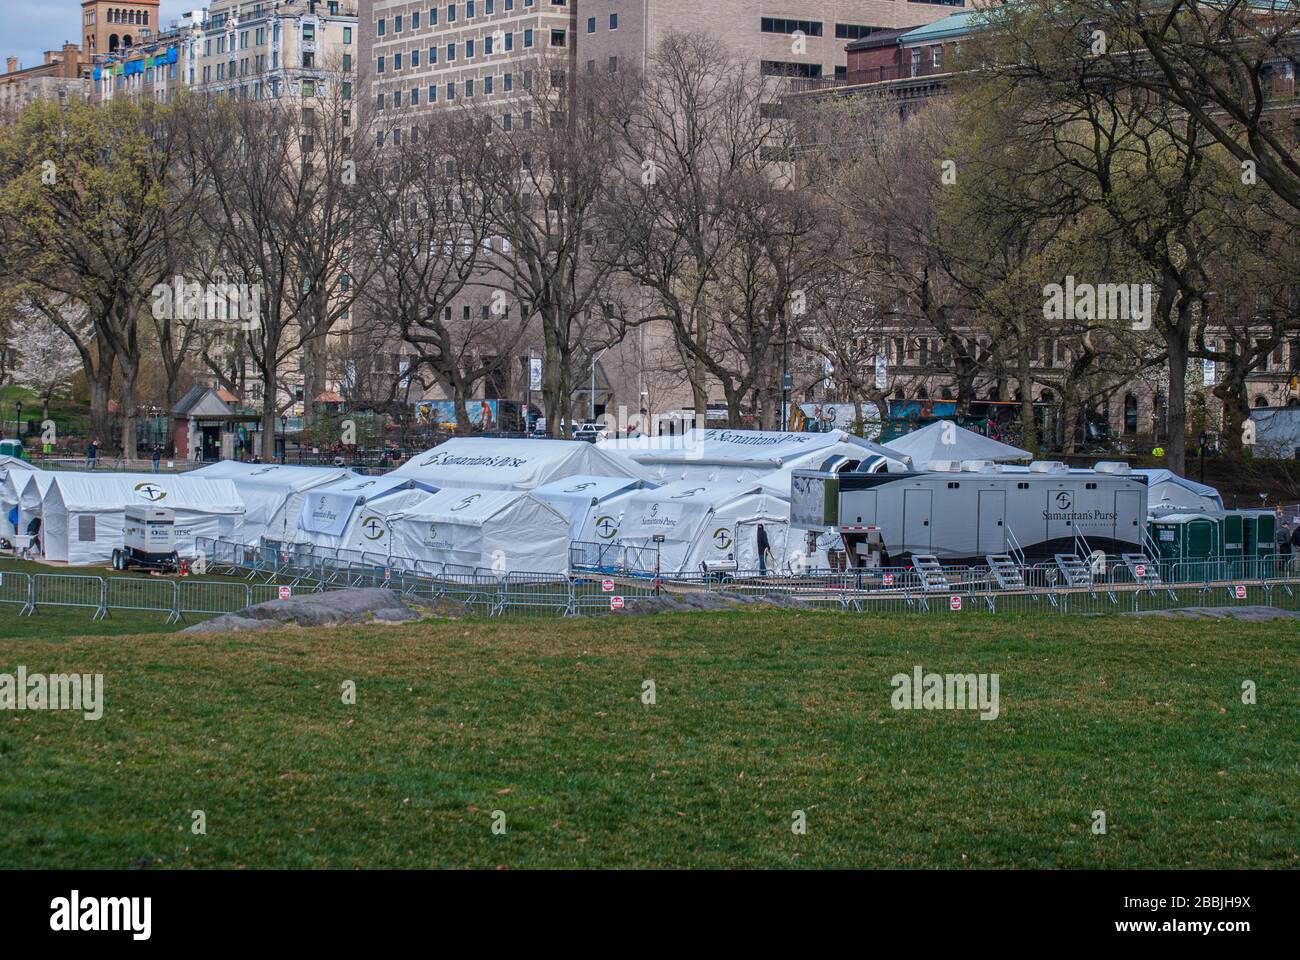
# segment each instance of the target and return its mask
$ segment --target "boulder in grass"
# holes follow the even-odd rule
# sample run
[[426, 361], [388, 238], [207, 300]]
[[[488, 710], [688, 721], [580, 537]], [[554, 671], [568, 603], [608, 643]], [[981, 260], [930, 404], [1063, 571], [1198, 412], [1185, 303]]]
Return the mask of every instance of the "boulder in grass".
[[182, 632], [192, 633], [271, 629], [286, 626], [300, 626], [313, 627], [376, 622], [395, 623], [420, 619], [422, 614], [412, 609], [396, 591], [379, 588], [363, 588], [305, 594], [285, 600], [272, 600], [187, 627]]

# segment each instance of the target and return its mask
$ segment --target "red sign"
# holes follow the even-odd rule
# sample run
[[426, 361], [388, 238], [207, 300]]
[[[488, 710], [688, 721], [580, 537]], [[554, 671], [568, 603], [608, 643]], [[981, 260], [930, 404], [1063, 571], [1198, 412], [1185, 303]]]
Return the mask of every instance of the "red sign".
[[952, 596], [950, 599], [950, 608], [954, 611], [960, 611], [962, 608], [962, 598], [959, 596]]
[[1235, 588], [1235, 595], [1236, 599], [1247, 599], [1247, 589], [1245, 585], [1237, 585]]
[[615, 588], [615, 580], [608, 578], [601, 580], [601, 589], [605, 592], [612, 592]]
[[887, 573], [882, 576], [882, 582], [884, 586], [892, 586], [894, 582], [894, 578], [893, 574]]
[[292, 588], [289, 586], [280, 586], [278, 589], [278, 598], [281, 600], [287, 600], [291, 598], [292, 592]]
[[1146, 567], [1140, 564], [1135, 567], [1136, 575], [1139, 577], [1144, 577], [1146, 574]]
[[624, 597], [615, 595], [610, 598], [610, 610], [620, 610], [624, 608]]
[[384, 579], [386, 582], [391, 580], [392, 575], [391, 568], [385, 568], [384, 573]]

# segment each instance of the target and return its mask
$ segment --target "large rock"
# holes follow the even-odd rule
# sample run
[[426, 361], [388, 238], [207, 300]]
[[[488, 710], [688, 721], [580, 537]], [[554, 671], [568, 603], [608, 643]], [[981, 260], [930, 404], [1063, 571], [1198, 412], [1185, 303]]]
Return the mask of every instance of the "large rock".
[[643, 614], [654, 614], [672, 612], [700, 612], [735, 609], [756, 604], [798, 609], [814, 609], [815, 605], [801, 598], [778, 593], [768, 594], [754, 594], [726, 591], [667, 592], [654, 596], [628, 598], [624, 613]]
[[1242, 605], [1240, 606], [1206, 607], [1194, 607], [1128, 612], [1132, 616], [1153, 616], [1167, 618], [1210, 620], [1232, 619], [1244, 621], [1260, 622], [1278, 619], [1300, 618], [1300, 612], [1259, 605]]
[[396, 591], [379, 588], [366, 588], [330, 591], [300, 595], [287, 600], [272, 600], [187, 627], [183, 632], [193, 633], [272, 629], [288, 625], [309, 627], [372, 622], [402, 622], [421, 618], [421, 614], [411, 609]]

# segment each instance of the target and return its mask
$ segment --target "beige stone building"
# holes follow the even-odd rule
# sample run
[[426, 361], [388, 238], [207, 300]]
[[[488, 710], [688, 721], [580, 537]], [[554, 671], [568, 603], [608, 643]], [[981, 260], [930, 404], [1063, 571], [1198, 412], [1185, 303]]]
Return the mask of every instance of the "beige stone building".
[[25, 106], [39, 100], [63, 101], [87, 97], [90, 93], [90, 72], [76, 43], [64, 43], [60, 50], [46, 51], [42, 63], [24, 69], [16, 56], [7, 57], [6, 71], [0, 78], [0, 124], [12, 124]]

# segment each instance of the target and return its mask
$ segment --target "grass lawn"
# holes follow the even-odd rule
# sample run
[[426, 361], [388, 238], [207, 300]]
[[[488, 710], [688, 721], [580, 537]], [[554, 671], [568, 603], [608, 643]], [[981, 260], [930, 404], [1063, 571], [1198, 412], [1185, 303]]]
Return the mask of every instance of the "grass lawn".
[[[886, 617], [767, 610], [565, 621], [429, 622], [412, 625], [233, 635], [64, 636], [0, 629], [0, 672], [103, 672], [107, 694], [103, 720], [65, 712], [0, 712], [0, 865], [8, 867], [1087, 867], [1299, 867], [1297, 634], [1294, 623], [1216, 625], [1145, 618], [1040, 616]], [[890, 678], [919, 664], [928, 671], [999, 673], [1001, 717], [988, 722], [969, 711], [894, 711]], [[1242, 704], [1242, 681], [1257, 684], [1258, 704]], [[190, 832], [195, 809], [206, 814], [206, 836]], [[342, 682], [356, 682], [357, 704], [342, 703]], [[1094, 810], [1105, 810], [1107, 834], [1092, 833]], [[641, 702], [645, 680], [655, 681], [657, 704]], [[790, 830], [797, 809], [806, 813], [806, 834]], [[505, 812], [505, 834], [491, 830], [496, 809]]]

